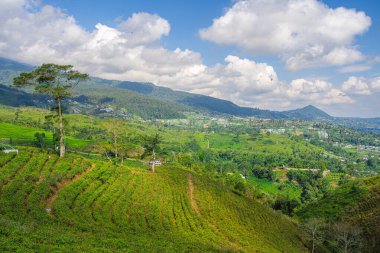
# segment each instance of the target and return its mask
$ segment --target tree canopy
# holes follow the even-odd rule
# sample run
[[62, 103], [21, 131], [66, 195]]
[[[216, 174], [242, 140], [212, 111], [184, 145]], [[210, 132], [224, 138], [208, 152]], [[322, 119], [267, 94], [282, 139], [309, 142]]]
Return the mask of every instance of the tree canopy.
[[88, 78], [88, 75], [73, 69], [72, 65], [44, 64], [30, 72], [24, 72], [19, 74], [19, 76], [15, 77], [13, 81], [13, 86], [19, 88], [27, 86], [34, 86], [35, 93], [47, 95], [56, 100], [59, 123], [60, 137], [60, 156], [63, 157], [65, 152], [65, 147], [63, 137], [64, 133], [63, 131], [62, 108], [62, 99], [72, 96], [72, 88], [80, 82]]

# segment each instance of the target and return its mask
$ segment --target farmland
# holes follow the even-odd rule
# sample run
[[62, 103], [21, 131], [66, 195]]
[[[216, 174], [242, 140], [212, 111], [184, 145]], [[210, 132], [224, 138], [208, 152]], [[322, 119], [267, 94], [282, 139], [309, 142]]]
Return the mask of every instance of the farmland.
[[[54, 137], [57, 132], [54, 114], [47, 110], [28, 107], [0, 107], [0, 144], [4, 147], [10, 146], [19, 149], [19, 154], [0, 154], [0, 214], [2, 243], [0, 247], [1, 251], [36, 251], [113, 252], [117, 251], [168, 252], [305, 252], [310, 245], [310, 238], [303, 226], [304, 221], [320, 216], [329, 222], [325, 227], [331, 227], [339, 221], [334, 219], [353, 203], [368, 196], [355, 193], [350, 197], [337, 197], [336, 205], [326, 204], [341, 192], [351, 192], [347, 186], [368, 175], [376, 174], [378, 169], [376, 153], [338, 147], [327, 140], [308, 134], [301, 136], [291, 133], [280, 133], [264, 130], [282, 122], [258, 121], [264, 131], [238, 123], [223, 127], [215, 125], [211, 129], [200, 127], [173, 125], [158, 121], [125, 120], [95, 117], [90, 115], [74, 114], [64, 114], [66, 157], [58, 159]], [[156, 168], [156, 173], [149, 171], [148, 161], [153, 158], [151, 154], [144, 155], [148, 147], [146, 143], [154, 136], [159, 136], [160, 142], [156, 150], [156, 156], [164, 165]], [[337, 248], [329, 240], [318, 246], [320, 251]], [[375, 207], [372, 203], [364, 217], [369, 217]], [[362, 227], [363, 222], [356, 220], [353, 224], [358, 227]], [[306, 124], [301, 121], [304, 131], [311, 129]], [[369, 138], [368, 133], [357, 137]], [[374, 239], [366, 233], [363, 238]]]
[[0, 159], [0, 191], [1, 251], [84, 251], [88, 252], [111, 251], [150, 251], [167, 252], [198, 251], [287, 252], [306, 252], [302, 241], [298, 239], [302, 234], [292, 222], [278, 213], [244, 197], [233, 193], [227, 188], [196, 173], [169, 165], [161, 167], [154, 173], [144, 170], [87, 159], [74, 155], [61, 159], [54, 155], [49, 155], [34, 151], [21, 150], [19, 154], [1, 154]]

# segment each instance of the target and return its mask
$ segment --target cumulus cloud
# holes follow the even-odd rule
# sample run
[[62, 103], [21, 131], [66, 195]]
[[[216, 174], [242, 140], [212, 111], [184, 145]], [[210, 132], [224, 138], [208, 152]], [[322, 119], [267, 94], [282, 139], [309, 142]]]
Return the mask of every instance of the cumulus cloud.
[[285, 108], [310, 104], [320, 105], [349, 104], [355, 101], [341, 90], [336, 88], [329, 82], [318, 80], [313, 80], [297, 79], [288, 84], [279, 80], [273, 67], [265, 63], [257, 63], [248, 59], [243, 59], [229, 54], [225, 59], [225, 64], [219, 64], [213, 67], [205, 68], [198, 72], [198, 76], [208, 77], [213, 82], [201, 82], [199, 86], [195, 91], [199, 93], [230, 100], [240, 105], [254, 107], [274, 109]]
[[153, 42], [159, 39], [163, 36], [167, 36], [170, 31], [170, 25], [168, 21], [162, 18], [157, 15], [154, 15], [146, 13], [134, 13], [129, 19], [125, 21], [121, 21], [118, 27], [122, 31], [126, 32], [128, 35], [129, 43], [138, 44], [144, 43], [142, 44]]
[[344, 82], [342, 86], [342, 90], [350, 94], [366, 95], [370, 95], [371, 93], [369, 85], [368, 85], [366, 80], [363, 78], [352, 76], [350, 78]]
[[376, 77], [370, 80], [370, 85], [373, 91], [376, 92], [380, 92], [380, 76], [378, 77]]
[[341, 7], [334, 9], [330, 8], [318, 0], [309, 0], [305, 1], [293, 0], [276, 1], [272, 0], [239, 0], [222, 16], [215, 19], [210, 27], [200, 30], [200, 38], [222, 44], [235, 45], [253, 53], [262, 54], [262, 53], [278, 55], [285, 63], [287, 68], [291, 70], [296, 70], [304, 68], [328, 65], [343, 65], [362, 60], [364, 56], [353, 45], [354, 37], [367, 31], [371, 24], [371, 19], [362, 12]]
[[289, 87], [286, 92], [288, 96], [295, 99], [299, 99], [305, 101], [312, 101], [317, 104], [323, 105], [336, 104], [346, 104], [353, 103], [353, 100], [343, 92], [340, 90], [335, 88], [331, 83], [321, 80], [314, 80], [296, 79], [291, 82]]
[[[240, 105], [274, 109], [285, 108], [296, 105], [314, 104], [319, 105], [352, 103], [352, 99], [342, 91], [325, 82], [300, 79], [295, 80], [289, 84], [280, 81], [273, 67], [265, 63], [259, 63], [249, 59], [228, 55], [223, 63], [207, 66], [202, 62], [200, 53], [185, 49], [168, 50], [160, 44], [160, 40], [163, 36], [167, 36], [170, 31], [170, 25], [168, 21], [157, 15], [146, 13], [135, 13], [126, 20], [121, 20], [113, 27], [98, 23], [92, 31], [88, 31], [79, 26], [74, 18], [58, 8], [47, 5], [39, 5], [38, 1], [16, 0], [0, 0], [0, 23], [2, 27], [0, 31], [0, 56], [36, 65], [47, 62], [62, 64], [72, 64], [78, 69], [94, 76], [110, 79], [149, 82], [168, 87], [230, 100]], [[338, 57], [339, 53], [345, 55], [345, 49], [341, 47], [335, 47], [323, 56], [328, 58], [330, 52], [336, 62], [346, 61], [344, 56]], [[273, 44], [269, 49], [276, 51], [278, 46]], [[291, 48], [296, 47], [291, 44], [283, 46]], [[351, 11], [355, 17], [356, 12]]]
[[[200, 54], [189, 50], [168, 50], [156, 44], [162, 36], [168, 35], [170, 28], [169, 22], [157, 15], [145, 13], [135, 13], [129, 19], [120, 22], [116, 28], [111, 27], [98, 23], [93, 31], [87, 31], [78, 25], [73, 17], [68, 15], [59, 9], [48, 5], [37, 5], [30, 1], [17, 0], [10, 7], [2, 0], [1, 4], [9, 7], [0, 9], [0, 22], [2, 26], [0, 33], [0, 55], [32, 64], [40, 64], [44, 62], [67, 63], [72, 63], [79, 69], [100, 77], [108, 78], [150, 81], [156, 81], [158, 75], [175, 75], [179, 69], [191, 68], [201, 64]], [[30, 10], [31, 5], [34, 9]]]
[[341, 88], [341, 89], [349, 94], [366, 95], [370, 95], [374, 93], [380, 92], [380, 76], [374, 77], [375, 78], [370, 78], [351, 76], [344, 82]]

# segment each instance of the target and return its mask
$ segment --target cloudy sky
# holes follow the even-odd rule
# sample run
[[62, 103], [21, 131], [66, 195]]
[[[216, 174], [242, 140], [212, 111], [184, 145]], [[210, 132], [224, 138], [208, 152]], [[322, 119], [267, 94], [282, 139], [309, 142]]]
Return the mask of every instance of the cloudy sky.
[[159, 85], [230, 100], [240, 105], [276, 110], [292, 109], [312, 104], [336, 116], [380, 117], [380, 49], [379, 45], [380, 31], [380, 5], [377, 1], [337, 0], [213, 0], [203, 1], [149, 0], [0, 0], [0, 56], [35, 65], [48, 62], [60, 64], [72, 64], [78, 69], [94, 76], [110, 79], [151, 82]]

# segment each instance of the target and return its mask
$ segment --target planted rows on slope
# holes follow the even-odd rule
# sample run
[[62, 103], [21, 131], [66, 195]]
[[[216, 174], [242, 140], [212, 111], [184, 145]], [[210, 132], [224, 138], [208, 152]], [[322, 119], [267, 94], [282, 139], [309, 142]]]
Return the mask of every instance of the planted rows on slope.
[[21, 242], [11, 240], [0, 248], [14, 251], [18, 248], [50, 251], [66, 249], [77, 251], [95, 251], [99, 250], [124, 251], [130, 250], [155, 251], [198, 251], [287, 252], [304, 252], [305, 248], [298, 238], [295, 226], [267, 208], [262, 207], [243, 197], [234, 194], [226, 188], [204, 178], [174, 167], [160, 167], [155, 173], [93, 160], [88, 160], [72, 154], [62, 160], [54, 155], [48, 155], [36, 152], [27, 152], [23, 150], [17, 155], [0, 155], [0, 190], [0, 221], [10, 224], [31, 224], [32, 230], [25, 234], [13, 226], [3, 226], [0, 230], [0, 238], [7, 234], [21, 239]]

